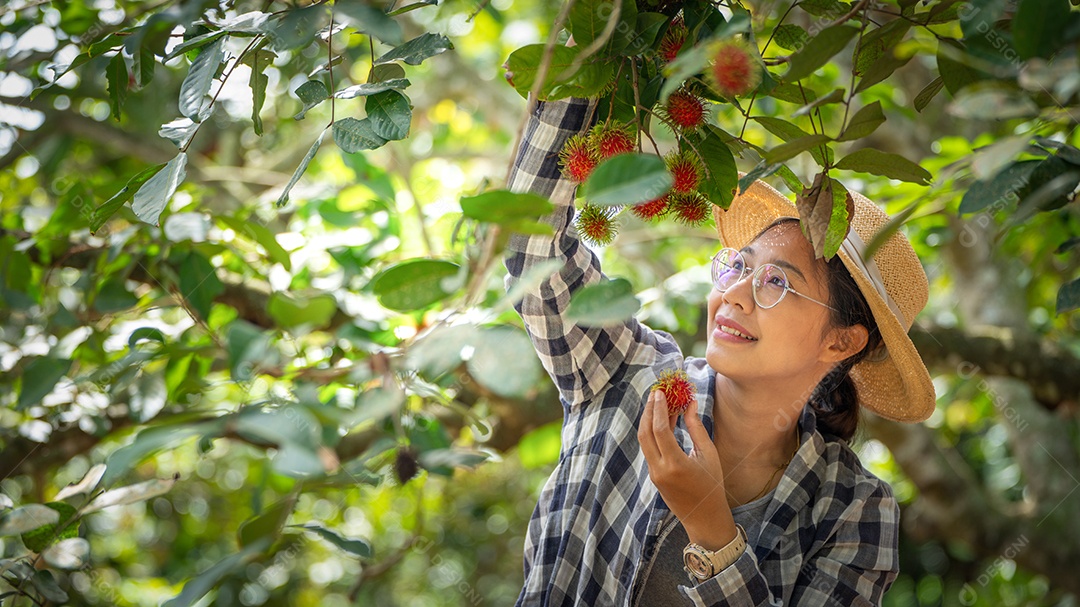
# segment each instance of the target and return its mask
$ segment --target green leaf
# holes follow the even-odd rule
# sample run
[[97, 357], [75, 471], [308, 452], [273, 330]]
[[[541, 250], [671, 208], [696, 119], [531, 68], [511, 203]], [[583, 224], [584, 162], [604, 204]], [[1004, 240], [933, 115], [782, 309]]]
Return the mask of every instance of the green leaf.
[[509, 326], [497, 326], [483, 329], [475, 339], [473, 356], [466, 363], [466, 367], [471, 377], [493, 393], [508, 398], [525, 399], [536, 387], [542, 376], [543, 372], [530, 339], [522, 330]]
[[73, 496], [91, 492], [95, 489], [106, 471], [106, 464], [100, 463], [91, 467], [90, 469], [78, 483], [72, 483], [67, 485], [57, 493], [54, 499], [56, 501], [60, 501]]
[[379, 137], [385, 140], [396, 140], [403, 139], [408, 135], [412, 116], [412, 110], [408, 97], [394, 89], [370, 95], [366, 100], [365, 109], [373, 131]]
[[0, 536], [18, 535], [32, 531], [36, 529], [50, 525], [55, 526], [60, 520], [59, 511], [46, 505], [38, 504], [31, 504], [5, 511], [0, 517]]
[[[474, 342], [479, 330], [475, 325], [466, 324], [435, 327], [420, 339], [411, 343], [406, 355], [406, 366], [410, 369], [415, 369], [429, 379], [436, 379], [456, 368], [463, 361], [462, 356], [463, 349]], [[396, 405], [391, 411], [396, 410]]]
[[153, 327], [141, 327], [134, 330], [129, 337], [128, 342], [129, 349], [134, 350], [139, 341], [144, 339], [149, 340], [156, 341], [164, 346], [166, 342], [164, 334], [158, 329]]
[[1026, 191], [1030, 180], [1031, 174], [1041, 161], [1035, 160], [1027, 160], [1019, 162], [1012, 163], [990, 180], [981, 180], [973, 182], [964, 193], [959, 206], [959, 213], [962, 215], [981, 211], [987, 208], [998, 210]]
[[52, 573], [46, 569], [42, 569], [36, 571], [31, 579], [31, 583], [38, 592], [47, 602], [51, 602], [59, 604], [66, 604], [69, 600], [69, 596], [57, 583]]
[[850, 228], [850, 216], [847, 202], [849, 195], [845, 187], [838, 180], [832, 179], [832, 208], [824, 243], [823, 252], [825, 259], [831, 259], [839, 250]]
[[183, 150], [197, 131], [199, 124], [194, 122], [185, 117], [181, 117], [162, 125], [158, 132], [159, 136], [172, 141], [179, 149]]
[[1080, 307], [1080, 279], [1075, 279], [1061, 286], [1058, 292], [1056, 302], [1056, 314], [1061, 314], [1075, 310]]
[[662, 13], [654, 12], [638, 12], [633, 36], [624, 50], [624, 54], [631, 55], [642, 54], [653, 46], [661, 29], [668, 20], [667, 16]]
[[806, 30], [801, 26], [793, 24], [783, 24], [776, 28], [773, 35], [773, 39], [776, 43], [780, 47], [790, 51], [799, 51], [805, 46], [810, 37]]
[[248, 380], [253, 378], [260, 364], [266, 357], [266, 351], [270, 345], [270, 337], [258, 327], [243, 320], [237, 320], [230, 324], [227, 330], [227, 348], [229, 356], [229, 364], [233, 379], [240, 381]]
[[375, 133], [371, 118], [357, 119], [351, 117], [338, 120], [333, 124], [333, 138], [338, 147], [349, 154], [365, 150], [375, 149], [384, 145], [387, 141]]
[[109, 486], [122, 476], [130, 471], [147, 457], [181, 441], [199, 435], [212, 429], [214, 424], [187, 420], [148, 428], [138, 433], [133, 442], [118, 449], [109, 455], [106, 461], [107, 468], [100, 482], [100, 486]]
[[405, 395], [400, 389], [379, 387], [360, 392], [357, 397], [357, 402], [353, 413], [343, 426], [352, 429], [363, 423], [370, 421], [378, 422], [397, 412], [405, 402]]
[[640, 302], [635, 295], [629, 280], [617, 278], [584, 287], [572, 295], [566, 314], [567, 321], [589, 326], [597, 326], [601, 327], [618, 325], [629, 321], [640, 308]]
[[327, 131], [325, 128], [309, 149], [287, 184], [276, 202], [276, 207], [282, 207], [289, 201], [289, 194], [292, 188], [303, 174], [316, 154]]
[[50, 393], [61, 378], [67, 373], [71, 366], [73, 360], [57, 358], [49, 356], [39, 356], [33, 358], [26, 366], [22, 373], [22, 382], [16, 409], [20, 411], [39, 402]]
[[122, 54], [118, 52], [110, 61], [107, 67], [106, 73], [106, 77], [110, 103], [111, 115], [115, 120], [119, 121], [121, 117], [121, 108], [127, 97], [129, 80], [127, 67]]
[[660, 92], [660, 102], [665, 104], [669, 95], [682, 86], [687, 79], [703, 71], [712, 59], [711, 50], [707, 44], [698, 44], [686, 49], [685, 45], [674, 61], [663, 68], [663, 74], [666, 78]]
[[268, 82], [268, 78], [264, 71], [272, 62], [276, 56], [273, 52], [259, 48], [248, 54], [246, 61], [250, 67], [249, 87], [251, 88], [253, 101], [252, 116], [254, 131], [257, 135], [263, 135], [263, 125], [260, 114], [266, 98], [266, 89]]
[[195, 251], [191, 251], [181, 265], [179, 269], [179, 285], [180, 293], [203, 320], [209, 319], [211, 307], [215, 298], [224, 292], [224, 286], [218, 277], [214, 266], [203, 256]]
[[301, 525], [292, 525], [291, 527], [303, 529], [314, 533], [344, 551], [361, 558], [372, 558], [373, 552], [370, 543], [363, 539], [357, 538], [346, 538], [333, 531], [322, 526], [312, 523]]
[[[21, 535], [21, 539], [26, 547], [33, 552], [40, 553], [58, 540], [73, 538], [77, 536], [80, 523], [78, 521], [78, 512], [74, 507], [66, 503], [54, 501], [43, 505], [59, 514], [56, 522], [43, 525], [27, 531]], [[64, 525], [63, 531], [58, 531], [59, 525]]]
[[209, 100], [206, 98], [215, 75], [224, 58], [224, 44], [225, 38], [218, 38], [204, 47], [192, 63], [188, 73], [184, 79], [180, 89], [179, 105], [180, 113], [195, 122], [201, 122], [209, 110]]
[[402, 44], [402, 29], [399, 23], [391, 18], [385, 13], [378, 9], [359, 2], [339, 2], [334, 5], [336, 13], [342, 16], [346, 22], [362, 33], [368, 34], [387, 44], [394, 45]]
[[322, 81], [316, 80], [308, 80], [297, 88], [295, 93], [303, 104], [302, 110], [294, 116], [294, 120], [302, 120], [308, 111], [325, 100], [329, 98], [330, 94], [326, 86]]
[[179, 56], [192, 50], [200, 48], [223, 37], [228, 33], [224, 30], [214, 30], [216, 31], [207, 32], [191, 38], [180, 43], [162, 58], [162, 62], [166, 63]]
[[692, 141], [700, 154], [707, 170], [707, 174], [699, 189], [713, 204], [725, 209], [729, 206], [733, 199], [738, 183], [739, 175], [735, 160], [730, 148], [725, 142], [726, 133], [712, 125], [706, 125], [703, 130], [704, 136], [691, 137]]
[[267, 310], [279, 326], [291, 328], [303, 325], [307, 325], [314, 329], [327, 327], [337, 310], [337, 303], [334, 297], [328, 293], [323, 293], [309, 298], [292, 296], [280, 292], [276, 292], [271, 295]]
[[386, 53], [375, 60], [375, 65], [399, 61], [412, 65], [418, 65], [426, 59], [455, 48], [447, 37], [440, 34], [426, 33], [418, 37], [410, 40]]
[[955, 59], [953, 55], [966, 55], [966, 51], [955, 40], [941, 39], [938, 44], [936, 59], [939, 74], [942, 79], [944, 86], [950, 94], [955, 96], [960, 90], [973, 83], [989, 77], [988, 75], [965, 64]]
[[1050, 58], [1064, 46], [1065, 33], [1070, 23], [1075, 23], [1076, 15], [1070, 11], [1069, 3], [1065, 0], [1020, 0], [1016, 9], [1011, 28], [1013, 39], [1013, 44], [1021, 59], [1026, 60], [1035, 57]]
[[388, 309], [404, 312], [423, 309], [447, 297], [457, 289], [455, 278], [459, 272], [459, 265], [447, 261], [424, 259], [413, 259], [396, 264], [380, 272], [371, 282], [371, 288], [381, 304]]
[[942, 89], [944, 86], [944, 79], [939, 75], [918, 93], [914, 101], [914, 107], [917, 112], [921, 112]]
[[632, 205], [652, 200], [664, 194], [673, 185], [673, 180], [662, 158], [652, 154], [629, 153], [617, 155], [601, 163], [592, 173], [582, 186], [581, 196], [591, 203], [603, 206]]
[[493, 190], [474, 196], [463, 197], [460, 201], [461, 207], [464, 215], [478, 221], [509, 226], [513, 226], [519, 223], [524, 219], [535, 219], [551, 213], [556, 207], [546, 198], [533, 193], [517, 193], [506, 190]]
[[449, 477], [453, 476], [453, 468], [462, 467], [472, 468], [488, 460], [488, 455], [480, 451], [452, 447], [438, 449], [426, 450], [419, 454], [418, 463], [425, 469], [433, 473]]
[[[611, 65], [595, 56], [586, 59], [575, 72], [568, 73], [568, 69], [574, 64], [581, 47], [554, 46], [548, 71], [539, 93], [541, 99], [555, 100], [572, 96], [585, 97], [596, 95], [609, 84], [613, 75]], [[533, 87], [544, 52], [545, 44], [534, 44], [520, 47], [510, 55], [506, 62], [507, 72], [511, 85], [522, 97], [526, 97]]]
[[112, 194], [112, 198], [99, 205], [90, 215], [90, 232], [93, 233], [102, 228], [112, 215], [116, 213], [123, 204], [132, 199], [138, 186], [145, 184], [147, 179], [158, 174], [167, 163], [163, 163], [147, 167], [135, 174], [119, 192]]
[[216, 216], [220, 222], [237, 233], [250, 239], [262, 247], [272, 262], [281, 264], [286, 271], [291, 271], [291, 256], [278, 242], [275, 235], [264, 225], [253, 218], [245, 220], [231, 215]]
[[820, 134], [813, 134], [795, 139], [768, 150], [764, 158], [765, 162], [771, 164], [783, 162], [803, 152], [818, 148], [819, 150], [818, 155], [820, 155], [820, 148], [824, 146], [832, 139], [826, 135]]
[[402, 90], [411, 85], [410, 81], [404, 78], [393, 78], [383, 81], [375, 81], [351, 86], [336, 92], [333, 96], [339, 99], [351, 99], [360, 96], [366, 96], [391, 90]]
[[810, 75], [843, 49], [854, 36], [859, 32], [859, 28], [853, 25], [845, 23], [826, 28], [809, 40], [805, 46], [791, 57], [789, 70], [783, 77], [784, 81], [789, 83], [797, 81]]
[[238, 531], [238, 542], [241, 547], [247, 547], [255, 544], [262, 540], [266, 540], [270, 546], [277, 540], [281, 531], [294, 509], [296, 502], [296, 494], [292, 493], [287, 497], [279, 501], [255, 516], [243, 522]]
[[1004, 120], [1018, 118], [1036, 117], [1041, 109], [1028, 95], [1007, 86], [988, 83], [970, 86], [959, 92], [949, 105], [948, 112], [954, 117], [981, 120]]
[[187, 160], [186, 152], [181, 152], [171, 160], [161, 169], [148, 178], [134, 194], [131, 206], [137, 218], [147, 223], [158, 226], [160, 215], [180, 184], [186, 177], [185, 169]]
[[743, 194], [753, 183], [759, 179], [763, 179], [775, 173], [783, 165], [779, 164], [769, 164], [762, 160], [750, 171], [741, 177], [738, 181], [739, 195]]
[[868, 136], [876, 130], [885, 120], [885, 118], [879, 100], [872, 103], [861, 108], [851, 119], [838, 141], [850, 141]]
[[932, 177], [930, 173], [917, 164], [899, 155], [883, 152], [869, 148], [862, 148], [851, 153], [836, 163], [835, 168], [869, 173], [890, 178], [922, 185], [928, 185]]
[[146, 87], [153, 79], [156, 62], [155, 56], [150, 49], [143, 47], [139, 53], [133, 56], [132, 72], [135, 77], [135, 82], [137, 87], [142, 88]]
[[[771, 133], [786, 142], [790, 142], [810, 135], [796, 125], [782, 119], [768, 116], [755, 116], [751, 118], [760, 124]], [[833, 161], [833, 151], [827, 146], [818, 146], [808, 148], [813, 160], [820, 166], [826, 166]]]
[[180, 594], [166, 602], [162, 607], [191, 607], [197, 603], [226, 576], [241, 569], [248, 562], [268, 548], [272, 543], [271, 538], [263, 538], [235, 553], [231, 554], [188, 581], [184, 586]]
[[797, 117], [808, 114], [814, 109], [824, 105], [836, 103], [844, 100], [845, 92], [844, 88], [837, 88], [827, 95], [814, 99], [808, 103], [804, 104], [791, 114], [792, 117]]
[[107, 508], [141, 502], [168, 493], [173, 487], [179, 478], [179, 473], [174, 476], [166, 479], [155, 479], [107, 491], [99, 495], [82, 509], [82, 514], [87, 514]]
[[571, 32], [577, 45], [584, 47], [590, 46], [596, 39], [600, 38], [608, 24], [613, 18], [617, 1], [619, 8], [619, 21], [614, 27], [607, 41], [601, 48], [601, 52], [607, 54], [620, 53], [631, 43], [637, 20], [637, 6], [635, 0], [578, 0], [573, 4], [569, 15]]
[[525, 434], [520, 440], [517, 447], [518, 457], [523, 467], [527, 469], [535, 469], [556, 463], [559, 457], [562, 443], [561, 438], [562, 424], [560, 420], [539, 427]]

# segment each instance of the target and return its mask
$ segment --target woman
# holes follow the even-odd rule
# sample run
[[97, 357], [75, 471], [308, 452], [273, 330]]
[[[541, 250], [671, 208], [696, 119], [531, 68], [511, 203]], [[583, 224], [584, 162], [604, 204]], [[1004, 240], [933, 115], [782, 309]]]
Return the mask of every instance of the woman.
[[[574, 325], [564, 318], [572, 292], [603, 279], [597, 259], [570, 230], [574, 185], [561, 177], [557, 153], [568, 137], [589, 129], [596, 100], [575, 99], [539, 104], [529, 123], [508, 184], [511, 189], [549, 196], [558, 208], [549, 218], [555, 236], [513, 236], [507, 261], [509, 287], [534, 264], [556, 258], [565, 265], [517, 305], [543, 364], [556, 383], [564, 409], [561, 455], [532, 515], [525, 547], [525, 582], [518, 605], [875, 605], [896, 576], [899, 509], [888, 485], [864, 469], [847, 443], [855, 430], [859, 405], [893, 420], [922, 421], [932, 412], [935, 400], [930, 377], [905, 332], [927, 300], [927, 281], [915, 254], [902, 234], [892, 236], [869, 263], [859, 253], [888, 217], [867, 199], [855, 194], [856, 213], [840, 254], [827, 263], [817, 258], [798, 227], [794, 205], [767, 185], [758, 181], [726, 210], [714, 213], [723, 250], [713, 260], [714, 289], [708, 298], [708, 344], [705, 358], [684, 358], [672, 337], [631, 320], [607, 329]], [[695, 387], [696, 401], [682, 418], [669, 415], [662, 394], [650, 390], [662, 370], [684, 369]]]

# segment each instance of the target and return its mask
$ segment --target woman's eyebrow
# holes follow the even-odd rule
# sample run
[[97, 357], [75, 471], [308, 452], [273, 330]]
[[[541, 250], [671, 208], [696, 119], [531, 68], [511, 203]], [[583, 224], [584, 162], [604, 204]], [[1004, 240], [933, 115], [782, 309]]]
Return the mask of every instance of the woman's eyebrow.
[[[787, 261], [782, 259], [778, 259], [770, 263], [790, 271], [796, 275], [805, 283], [809, 284], [804, 275], [799, 268]], [[740, 250], [740, 253], [746, 256], [754, 254], [754, 249], [749, 244]]]

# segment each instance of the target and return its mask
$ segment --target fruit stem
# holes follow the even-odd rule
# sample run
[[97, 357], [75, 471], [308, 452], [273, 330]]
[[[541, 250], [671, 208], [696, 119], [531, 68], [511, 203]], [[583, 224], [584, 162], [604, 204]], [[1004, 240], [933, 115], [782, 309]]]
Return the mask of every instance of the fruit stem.
[[[642, 144], [641, 135], [643, 131], [640, 119], [640, 109], [643, 109], [640, 102], [639, 79], [636, 59], [631, 59], [632, 86], [634, 95], [634, 118], [637, 129], [637, 148], [640, 153], [642, 150]], [[650, 134], [645, 133], [653, 143], [653, 145], [659, 155], [659, 150], [656, 145]]]

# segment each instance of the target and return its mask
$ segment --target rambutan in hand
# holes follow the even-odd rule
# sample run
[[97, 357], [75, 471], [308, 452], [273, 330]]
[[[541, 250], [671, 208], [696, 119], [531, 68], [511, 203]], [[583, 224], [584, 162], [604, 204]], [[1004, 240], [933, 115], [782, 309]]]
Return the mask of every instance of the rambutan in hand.
[[674, 429], [679, 416], [670, 412], [663, 392], [657, 388], [651, 392], [639, 422], [638, 439], [647, 462], [650, 478], [671, 510], [684, 525], [690, 539], [708, 549], [719, 549], [735, 537], [736, 530], [726, 498], [723, 470], [716, 447], [700, 419], [697, 401], [687, 409], [683, 419], [694, 445], [689, 454], [685, 453], [674, 436]]

